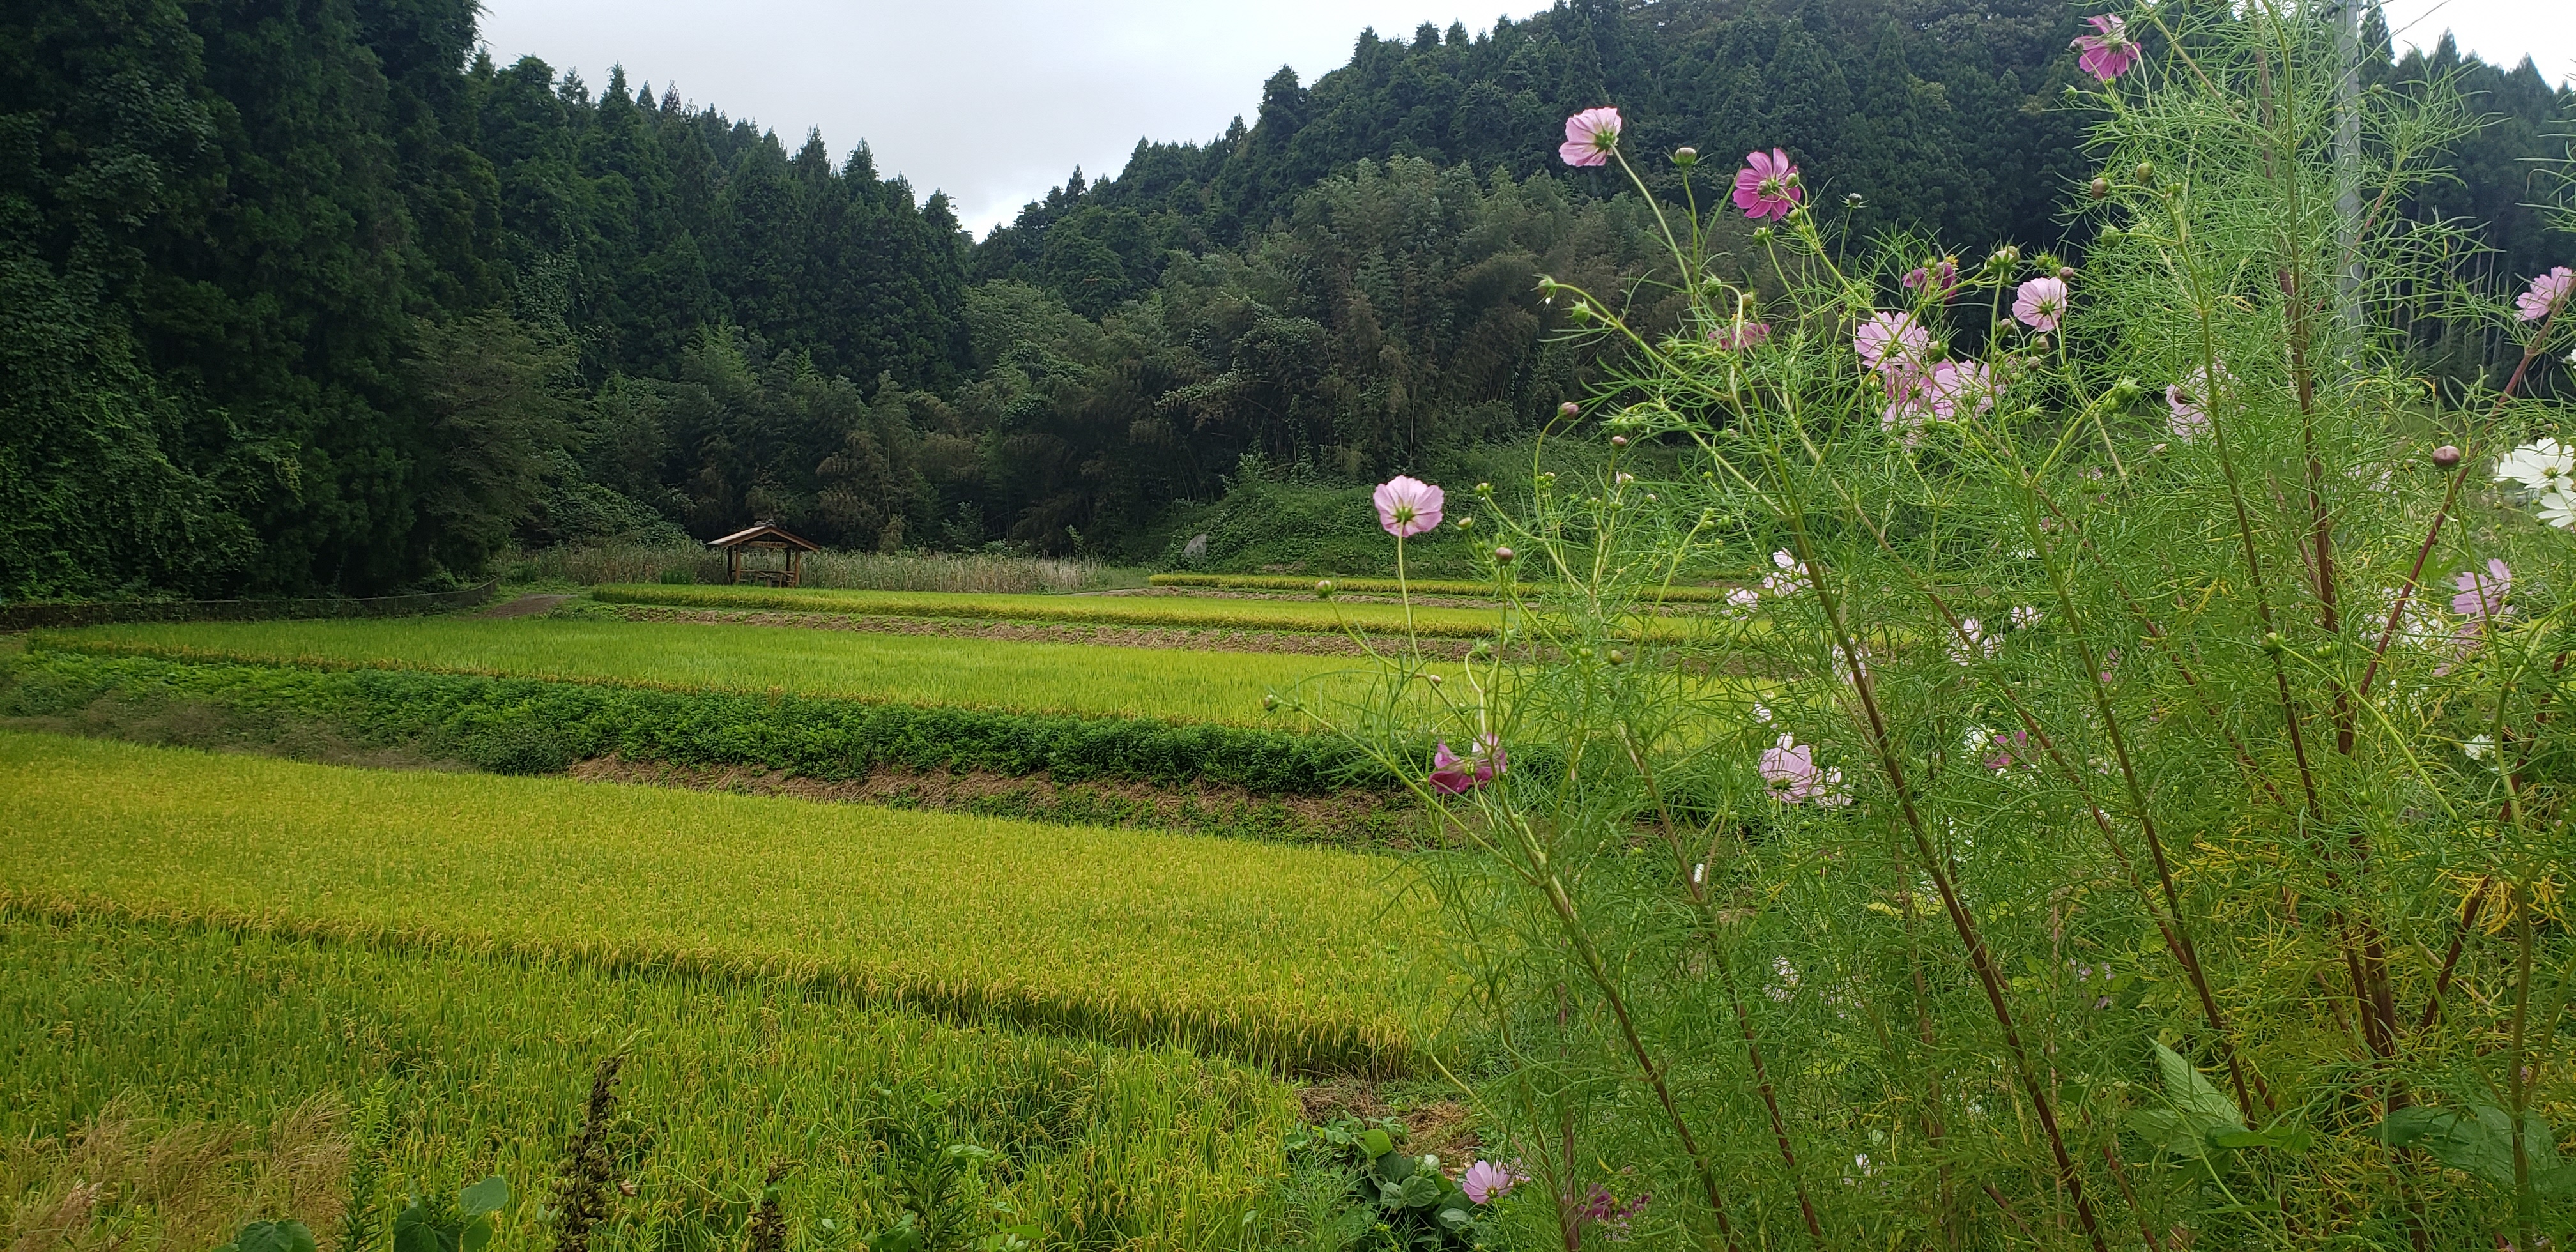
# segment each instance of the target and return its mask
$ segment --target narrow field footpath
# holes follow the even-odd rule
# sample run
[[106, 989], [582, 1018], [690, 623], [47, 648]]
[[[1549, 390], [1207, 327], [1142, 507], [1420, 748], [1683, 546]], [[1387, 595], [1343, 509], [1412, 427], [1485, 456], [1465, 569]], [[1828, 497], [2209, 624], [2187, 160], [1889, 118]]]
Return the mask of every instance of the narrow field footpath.
[[1395, 1073], [1419, 1059], [1419, 1011], [1442, 996], [1412, 955], [1426, 950], [1428, 904], [1402, 891], [1403, 868], [1392, 858], [1327, 849], [559, 780], [376, 771], [27, 734], [0, 734], [0, 897], [20, 907], [246, 925], [285, 934], [484, 951], [587, 964], [796, 979], [939, 1014], [1127, 1044], [1183, 1043], [1298, 1072]]

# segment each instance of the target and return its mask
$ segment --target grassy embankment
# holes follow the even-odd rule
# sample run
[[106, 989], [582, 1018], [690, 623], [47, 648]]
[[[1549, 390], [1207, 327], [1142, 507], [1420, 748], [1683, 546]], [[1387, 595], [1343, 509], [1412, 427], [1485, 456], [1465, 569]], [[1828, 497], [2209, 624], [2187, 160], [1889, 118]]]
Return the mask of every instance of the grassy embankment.
[[56, 914], [18, 906], [0, 916], [0, 1146], [0, 1228], [21, 1248], [121, 1247], [193, 1252], [225, 1240], [250, 1218], [297, 1217], [338, 1247], [351, 1211], [383, 1225], [409, 1192], [451, 1196], [462, 1184], [497, 1172], [513, 1184], [496, 1247], [540, 1247], [597, 1060], [623, 1050], [609, 1219], [594, 1247], [740, 1247], [769, 1168], [789, 1164], [778, 1188], [793, 1247], [836, 1247], [893, 1219], [879, 1144], [903, 1131], [998, 1152], [972, 1202], [1010, 1206], [995, 1224], [1037, 1224], [1045, 1247], [1233, 1248], [1276, 1215], [1280, 1139], [1296, 1119], [1294, 1093], [1276, 1078], [1227, 1060], [961, 1027], [775, 979], [710, 982], [667, 971], [602, 972], [571, 963], [321, 942], [260, 932]]
[[593, 970], [677, 970], [771, 978], [948, 1015], [1136, 1045], [1184, 1043], [1288, 1068], [1385, 1072], [1407, 1067], [1419, 1052], [1412, 1011], [1433, 993], [1406, 982], [1427, 909], [1395, 895], [1391, 860], [1331, 850], [563, 781], [354, 770], [32, 735], [0, 734], [0, 887], [21, 904], [80, 903], [120, 916], [220, 921], [373, 944], [506, 953]]
[[890, 701], [961, 708], [1287, 726], [1262, 714], [1261, 697], [1354, 668], [1352, 658], [1224, 653], [807, 630], [784, 627], [531, 618], [500, 620], [422, 619], [118, 625], [44, 634], [39, 641], [181, 658], [411, 669], [487, 676], [599, 682], [677, 691], [717, 690]]

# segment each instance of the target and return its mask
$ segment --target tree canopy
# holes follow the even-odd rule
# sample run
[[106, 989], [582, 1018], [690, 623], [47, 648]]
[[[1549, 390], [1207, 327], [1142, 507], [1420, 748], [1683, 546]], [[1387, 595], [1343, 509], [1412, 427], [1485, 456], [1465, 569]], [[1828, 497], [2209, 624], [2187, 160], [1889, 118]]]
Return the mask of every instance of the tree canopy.
[[[1142, 142], [1114, 176], [1073, 176], [978, 243], [940, 197], [878, 174], [868, 148], [780, 136], [611, 70], [599, 88], [529, 57], [504, 65], [477, 51], [472, 0], [7, 0], [0, 27], [0, 597], [364, 593], [474, 578], [500, 549], [612, 534], [718, 534], [760, 517], [841, 546], [1140, 550], [1175, 503], [1213, 498], [1246, 461], [1355, 481], [1531, 431], [1600, 383], [1605, 348], [1566, 340], [1539, 276], [1636, 293], [1638, 320], [1655, 324], [1651, 217], [1603, 171], [1565, 169], [1553, 154], [1569, 112], [1619, 104], [1639, 153], [1690, 144], [1711, 155], [1696, 190], [1710, 204], [1734, 152], [1784, 146], [1810, 171], [1820, 199], [1861, 196], [1853, 227], [1963, 240], [2055, 241], [2089, 115], [2067, 43], [2076, 19], [2054, 2], [1581, 0], [1473, 34], [1425, 25], [1404, 40], [1363, 33], [1348, 64], [1308, 85], [1280, 70], [1253, 118], [1206, 142]], [[2497, 119], [2454, 155], [2460, 176], [2406, 209], [2494, 222], [2480, 270], [2502, 281], [2560, 259], [2530, 209], [2529, 165], [2576, 116], [2576, 94], [2441, 48], [2396, 61], [2378, 24], [2367, 74], [2379, 86], [2451, 79]], [[2439, 344], [2452, 370], [2477, 371], [2484, 344]]]

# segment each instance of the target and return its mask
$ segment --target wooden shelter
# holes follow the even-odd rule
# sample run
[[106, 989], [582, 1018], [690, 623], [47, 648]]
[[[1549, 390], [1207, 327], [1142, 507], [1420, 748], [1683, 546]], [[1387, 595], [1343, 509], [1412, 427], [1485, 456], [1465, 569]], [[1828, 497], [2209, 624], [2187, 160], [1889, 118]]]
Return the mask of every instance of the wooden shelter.
[[802, 555], [819, 550], [819, 546], [769, 523], [760, 521], [748, 528], [712, 541], [709, 546], [726, 552], [729, 583], [793, 588], [800, 584]]

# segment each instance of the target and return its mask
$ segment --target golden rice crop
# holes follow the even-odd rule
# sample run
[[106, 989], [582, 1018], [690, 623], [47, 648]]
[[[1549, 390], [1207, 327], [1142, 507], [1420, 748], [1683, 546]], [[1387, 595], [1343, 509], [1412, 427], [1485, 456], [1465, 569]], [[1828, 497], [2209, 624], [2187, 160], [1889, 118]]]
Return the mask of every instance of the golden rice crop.
[[671, 968], [787, 978], [887, 1003], [1125, 1043], [1183, 1042], [1290, 1067], [1392, 1070], [1415, 1055], [1409, 1011], [1437, 989], [1408, 983], [1407, 955], [1428, 932], [1427, 910], [1395, 890], [1396, 861], [1339, 850], [569, 781], [363, 770], [23, 734], [0, 734], [0, 892], [22, 901], [101, 901], [140, 916], [229, 919], [278, 931], [564, 958], [599, 968]]
[[[500, 1173], [517, 1197], [501, 1216], [496, 1247], [541, 1247], [596, 1060], [623, 1049], [618, 1111], [637, 1131], [613, 1181], [632, 1184], [593, 1238], [600, 1252], [741, 1245], [744, 1222], [772, 1164], [791, 1164], [779, 1185], [783, 1215], [817, 1247], [824, 1219], [863, 1234], [890, 1221], [892, 1204], [867, 1143], [885, 1117], [917, 1116], [922, 1093], [946, 1104], [938, 1141], [974, 1142], [1001, 1155], [978, 1199], [1043, 1228], [1042, 1246], [1166, 1250], [1231, 1248], [1278, 1205], [1279, 1141], [1297, 1119], [1293, 1093], [1277, 1079], [1232, 1061], [955, 1026], [778, 981], [708, 982], [658, 970], [616, 973], [454, 951], [402, 950], [21, 907], [0, 914], [0, 1131], [0, 1231], [27, 1232], [18, 1247], [119, 1247], [187, 1252], [225, 1239], [248, 1217], [297, 1217], [336, 1247], [344, 1204], [382, 1218], [410, 1192], [451, 1196], [462, 1183]], [[318, 1187], [250, 1186], [282, 1162], [320, 1175]]]
[[120, 625], [48, 634], [50, 639], [188, 658], [390, 667], [493, 676], [595, 681], [678, 690], [770, 691], [947, 706], [1259, 724], [1292, 729], [1287, 719], [1264, 720], [1262, 695], [1352, 668], [1354, 659], [1272, 654], [1223, 653], [721, 624], [548, 619], [417, 618]]
[[[603, 602], [710, 608], [757, 609], [816, 612], [1271, 631], [1336, 632], [1352, 627], [1376, 637], [1401, 633], [1408, 618], [1402, 604], [1165, 596], [979, 595], [815, 589], [632, 585], [598, 588], [593, 594]], [[1430, 637], [1475, 638], [1493, 635], [1504, 621], [1500, 608], [1416, 608], [1410, 612], [1415, 631]]]

